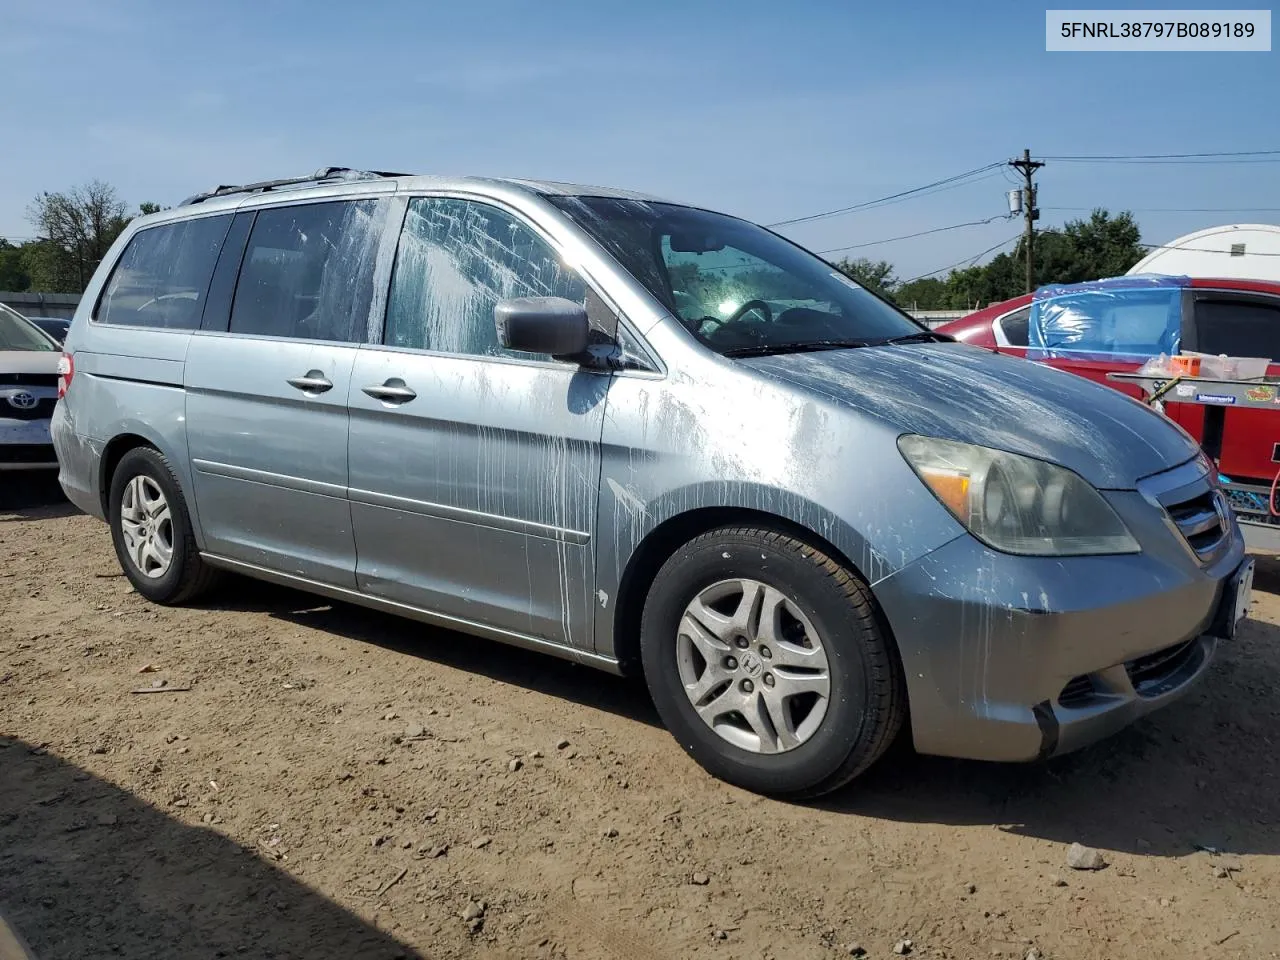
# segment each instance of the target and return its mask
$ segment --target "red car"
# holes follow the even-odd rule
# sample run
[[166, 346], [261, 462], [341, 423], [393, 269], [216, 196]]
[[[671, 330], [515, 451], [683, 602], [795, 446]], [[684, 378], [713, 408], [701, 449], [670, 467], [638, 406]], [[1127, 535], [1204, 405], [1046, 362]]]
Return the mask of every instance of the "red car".
[[[1071, 318], [1065, 323], [1046, 316], [1047, 306], [1033, 313], [1033, 294], [1001, 302], [937, 329], [964, 342], [1034, 359], [1140, 397], [1138, 387], [1107, 381], [1108, 372], [1135, 372], [1149, 357], [1182, 351], [1280, 359], [1280, 283], [1248, 280], [1139, 276], [1038, 290], [1034, 303], [1066, 302], [1070, 305], [1057, 315]], [[1270, 511], [1273, 484], [1280, 470], [1280, 407], [1275, 410], [1227, 409], [1218, 468], [1232, 482], [1228, 492], [1250, 543], [1280, 550], [1280, 519]], [[1203, 439], [1205, 408], [1194, 404], [1168, 402], [1164, 413], [1198, 439]], [[1272, 362], [1267, 375], [1280, 377], [1280, 364]], [[1270, 529], [1254, 530], [1254, 523], [1266, 524]]]

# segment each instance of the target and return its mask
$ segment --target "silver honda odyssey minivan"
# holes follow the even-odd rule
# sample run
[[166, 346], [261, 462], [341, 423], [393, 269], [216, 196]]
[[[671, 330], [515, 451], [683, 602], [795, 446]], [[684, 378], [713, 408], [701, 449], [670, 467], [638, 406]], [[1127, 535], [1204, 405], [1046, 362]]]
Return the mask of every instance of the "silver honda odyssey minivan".
[[53, 428], [63, 489], [79, 507], [108, 521], [121, 566], [138, 592], [158, 604], [192, 602], [226, 570], [455, 629], [446, 643], [479, 635], [608, 670], [642, 673], [661, 717], [686, 751], [713, 774], [752, 790], [796, 798], [831, 791], [870, 766], [905, 725], [922, 753], [1011, 761], [1048, 757], [1096, 740], [1187, 691], [1247, 610], [1253, 570], [1211, 464], [1180, 428], [1119, 393], [1047, 367], [969, 347], [934, 333], [785, 238], [735, 217], [626, 192], [548, 182], [409, 176], [327, 168], [307, 177], [220, 188], [129, 224], [88, 285], [66, 343]]

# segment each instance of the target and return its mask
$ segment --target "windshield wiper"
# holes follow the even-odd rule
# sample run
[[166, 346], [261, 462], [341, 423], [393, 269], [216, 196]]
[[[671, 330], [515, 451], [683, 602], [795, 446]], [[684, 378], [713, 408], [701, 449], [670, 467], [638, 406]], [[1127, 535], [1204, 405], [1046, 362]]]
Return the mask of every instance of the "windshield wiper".
[[818, 340], [796, 341], [777, 344], [745, 346], [722, 351], [723, 356], [733, 358], [763, 356], [837, 349], [866, 347], [874, 345], [872, 341], [861, 339], [820, 339]]
[[949, 335], [939, 333], [932, 331], [921, 331], [919, 332], [886, 339], [878, 342], [884, 345], [890, 345], [932, 342], [955, 342], [955, 338]]

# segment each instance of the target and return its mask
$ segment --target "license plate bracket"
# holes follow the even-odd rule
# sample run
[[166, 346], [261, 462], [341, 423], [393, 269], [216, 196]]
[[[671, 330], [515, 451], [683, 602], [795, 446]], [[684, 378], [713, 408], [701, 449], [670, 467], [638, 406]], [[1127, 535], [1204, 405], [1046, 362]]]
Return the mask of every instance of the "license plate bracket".
[[1247, 615], [1251, 601], [1255, 564], [1253, 558], [1247, 557], [1226, 582], [1218, 613], [1215, 620], [1213, 633], [1220, 638], [1229, 640], [1235, 637], [1240, 623]]

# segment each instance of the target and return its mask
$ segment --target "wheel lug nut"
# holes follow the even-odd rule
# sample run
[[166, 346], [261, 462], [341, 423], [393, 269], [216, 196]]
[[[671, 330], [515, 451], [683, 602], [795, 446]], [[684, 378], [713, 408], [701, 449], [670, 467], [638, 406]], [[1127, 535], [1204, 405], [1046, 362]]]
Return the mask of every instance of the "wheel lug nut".
[[765, 673], [763, 677], [763, 681], [766, 686], [772, 688], [775, 684], [775, 680], [774, 676], [770, 673]]
[[735, 639], [735, 645], [741, 649], [745, 649], [749, 646], [749, 642], [747, 638], [742, 636], [740, 636]]
[[760, 656], [764, 659], [772, 659], [772, 651], [766, 646], [762, 645], [759, 650]]
[[750, 694], [749, 693], [753, 692], [754, 688], [752, 681], [748, 679], [744, 679], [741, 684], [742, 692]]
[[728, 670], [736, 670], [738, 665], [737, 661], [733, 656], [724, 657], [724, 667]]

